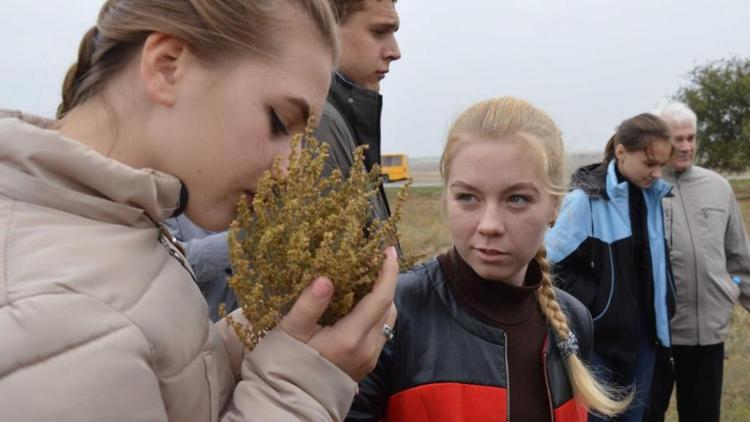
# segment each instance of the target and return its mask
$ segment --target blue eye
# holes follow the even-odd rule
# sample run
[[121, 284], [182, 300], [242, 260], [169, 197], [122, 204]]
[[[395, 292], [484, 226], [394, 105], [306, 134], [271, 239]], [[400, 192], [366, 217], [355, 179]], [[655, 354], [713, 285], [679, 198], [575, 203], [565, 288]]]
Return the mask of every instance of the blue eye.
[[515, 205], [524, 205], [530, 202], [530, 200], [526, 197], [522, 195], [511, 195], [509, 198], [509, 202], [510, 202]]
[[457, 201], [467, 203], [471, 203], [476, 202], [476, 198], [474, 195], [466, 193], [460, 193], [455, 196]]

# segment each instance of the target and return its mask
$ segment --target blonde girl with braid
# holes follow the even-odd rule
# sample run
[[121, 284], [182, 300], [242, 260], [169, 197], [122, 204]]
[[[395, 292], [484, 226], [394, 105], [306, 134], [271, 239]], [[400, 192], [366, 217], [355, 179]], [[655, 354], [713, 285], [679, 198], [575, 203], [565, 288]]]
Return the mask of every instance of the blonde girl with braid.
[[373, 368], [384, 343], [383, 324], [393, 325], [397, 314], [392, 302], [398, 271], [393, 247], [374, 288], [352, 312], [330, 327], [316, 325], [331, 299], [333, 286], [327, 278], [312, 279], [283, 320], [248, 354], [225, 322], [211, 323], [206, 304], [182, 251], [161, 224], [184, 211], [192, 221], [209, 231], [225, 230], [234, 216], [238, 198], [252, 199], [262, 174], [271, 167], [276, 156], [288, 154], [292, 134], [305, 129], [310, 117], [320, 117], [339, 52], [337, 24], [328, 0], [111, 0], [104, 2], [95, 26], [84, 35], [77, 60], [66, 76], [57, 119], [45, 119], [18, 112], [0, 112], [0, 402], [3, 421], [162, 421], [199, 422], [236, 421], [338, 421], [344, 419], [356, 390], [356, 382]]
[[547, 421], [586, 421], [589, 412], [607, 416], [617, 415], [629, 405], [629, 391], [601, 384], [586, 367], [592, 352], [592, 320], [586, 308], [572, 296], [555, 288], [543, 244], [544, 234], [556, 219], [564, 189], [564, 154], [560, 131], [550, 117], [527, 102], [512, 98], [494, 98], [475, 104], [459, 115], [451, 127], [441, 160], [446, 218], [454, 248], [401, 275], [395, 299], [399, 314], [393, 339], [386, 344], [375, 370], [361, 382], [347, 421], [505, 421], [524, 422]]

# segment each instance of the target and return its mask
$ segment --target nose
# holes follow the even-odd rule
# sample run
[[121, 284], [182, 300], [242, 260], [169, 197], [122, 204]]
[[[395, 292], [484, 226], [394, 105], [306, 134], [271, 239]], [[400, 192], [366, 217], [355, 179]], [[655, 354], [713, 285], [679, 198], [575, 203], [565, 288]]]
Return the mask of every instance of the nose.
[[390, 62], [391, 61], [395, 61], [401, 59], [401, 54], [398, 42], [394, 34], [392, 34], [384, 50], [384, 55], [386, 60]]
[[651, 177], [655, 179], [659, 178], [662, 176], [662, 172], [663, 168], [662, 167], [658, 167], [652, 172]]
[[477, 228], [478, 233], [484, 236], [501, 236], [505, 231], [504, 223], [501, 211], [497, 206], [490, 205], [483, 208]]

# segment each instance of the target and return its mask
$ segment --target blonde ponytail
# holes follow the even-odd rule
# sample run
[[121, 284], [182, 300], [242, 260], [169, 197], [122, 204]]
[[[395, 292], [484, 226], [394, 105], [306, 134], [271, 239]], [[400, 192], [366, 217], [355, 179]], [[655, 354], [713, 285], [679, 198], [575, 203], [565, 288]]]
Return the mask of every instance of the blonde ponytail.
[[546, 250], [543, 245], [535, 257], [542, 274], [542, 284], [536, 293], [541, 310], [555, 331], [557, 336], [561, 342], [566, 342], [574, 348], [571, 353], [563, 353], [567, 369], [570, 382], [576, 399], [588, 408], [590, 412], [610, 417], [622, 413], [629, 405], [633, 399], [634, 391], [630, 388], [620, 388], [604, 384], [598, 381], [587, 367], [580, 359], [575, 348], [576, 342], [568, 324], [568, 320], [557, 301], [551, 278], [549, 264], [546, 258]]

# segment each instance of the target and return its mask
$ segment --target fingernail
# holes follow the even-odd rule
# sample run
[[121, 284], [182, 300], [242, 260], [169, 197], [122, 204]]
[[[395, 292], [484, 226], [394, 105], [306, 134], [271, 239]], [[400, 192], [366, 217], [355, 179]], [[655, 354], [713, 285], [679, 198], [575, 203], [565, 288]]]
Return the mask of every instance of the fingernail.
[[319, 278], [314, 280], [311, 288], [314, 296], [321, 299], [327, 298], [332, 292], [332, 285], [330, 281], [324, 278]]
[[395, 259], [397, 258], [397, 254], [396, 250], [394, 246], [390, 246], [386, 249], [386, 253], [390, 259]]

